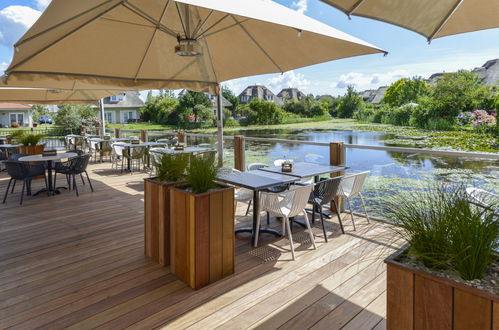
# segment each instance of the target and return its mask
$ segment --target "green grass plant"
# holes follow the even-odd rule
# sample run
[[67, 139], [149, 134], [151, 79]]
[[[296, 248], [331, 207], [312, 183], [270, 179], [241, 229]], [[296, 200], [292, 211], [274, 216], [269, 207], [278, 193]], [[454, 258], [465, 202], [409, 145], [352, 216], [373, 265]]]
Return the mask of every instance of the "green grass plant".
[[386, 199], [383, 205], [386, 217], [398, 226], [395, 230], [397, 236], [405, 239], [410, 245], [408, 253], [430, 269], [447, 271], [456, 273], [465, 280], [469, 280], [482, 278], [487, 270], [495, 259], [495, 251], [499, 246], [499, 222], [497, 216], [489, 210], [477, 206], [469, 201], [464, 186], [450, 186], [449, 184], [439, 183], [423, 189], [399, 194]]
[[25, 146], [34, 146], [38, 145], [41, 140], [46, 136], [42, 134], [30, 133], [30, 131], [20, 130], [14, 132], [11, 136], [14, 139], [20, 143]]
[[194, 193], [203, 193], [216, 186], [215, 181], [217, 174], [218, 169], [215, 165], [214, 157], [205, 157], [202, 155], [191, 156], [190, 165], [187, 174], [187, 181], [190, 185]]
[[178, 182], [185, 178], [189, 164], [189, 154], [185, 153], [177, 153], [175, 154], [164, 154], [161, 159], [160, 163], [156, 165], [157, 174], [158, 178], [161, 182]]

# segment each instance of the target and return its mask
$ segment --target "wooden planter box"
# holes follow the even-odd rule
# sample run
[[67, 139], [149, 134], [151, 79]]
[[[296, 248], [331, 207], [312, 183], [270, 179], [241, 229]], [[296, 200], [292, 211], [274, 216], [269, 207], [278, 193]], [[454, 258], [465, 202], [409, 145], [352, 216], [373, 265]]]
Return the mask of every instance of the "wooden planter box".
[[19, 153], [24, 154], [28, 154], [32, 155], [39, 154], [43, 154], [44, 149], [44, 145], [37, 145], [35, 146], [20, 146], [19, 149]]
[[179, 183], [172, 182], [161, 182], [154, 178], [148, 178], [144, 180], [144, 219], [145, 241], [145, 255], [152, 258], [155, 261], [165, 266], [170, 265], [170, 188]]
[[450, 329], [483, 330], [499, 329], [499, 296], [416, 269], [395, 260], [400, 254], [398, 254], [385, 260], [387, 267], [387, 330], [433, 329], [444, 330]]
[[201, 194], [193, 194], [177, 187], [172, 189], [170, 193], [171, 245], [171, 271], [180, 279], [194, 289], [198, 289], [202, 287], [234, 273], [235, 243], [234, 225], [235, 227], [234, 188], [223, 188]]

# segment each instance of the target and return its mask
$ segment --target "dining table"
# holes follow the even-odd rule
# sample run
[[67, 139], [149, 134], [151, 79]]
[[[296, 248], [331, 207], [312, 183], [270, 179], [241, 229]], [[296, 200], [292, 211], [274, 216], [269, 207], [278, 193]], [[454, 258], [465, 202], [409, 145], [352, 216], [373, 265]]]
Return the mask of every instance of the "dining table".
[[7, 159], [9, 156], [9, 149], [16, 149], [22, 146], [22, 144], [0, 144], [0, 148], [2, 148], [5, 152]]
[[269, 172], [257, 170], [251, 170], [253, 171], [240, 172], [236, 172], [228, 174], [219, 174], [216, 181], [248, 189], [253, 191], [253, 220], [252, 227], [244, 227], [236, 229], [236, 234], [239, 233], [247, 232], [251, 233], [252, 245], [256, 247], [256, 235], [257, 230], [261, 233], [268, 233], [277, 236], [281, 236], [281, 233], [271, 228], [260, 226], [258, 229], [258, 218], [260, 214], [259, 209], [260, 200], [259, 199], [261, 191], [273, 187], [292, 184], [300, 180], [298, 177], [280, 173]]
[[[47, 171], [48, 191], [49, 195], [59, 194], [60, 193], [59, 189], [66, 189], [66, 187], [55, 187], [53, 183], [53, 177], [52, 172], [54, 168], [54, 162], [60, 161], [64, 159], [68, 159], [73, 158], [79, 156], [75, 153], [65, 152], [63, 153], [57, 153], [56, 155], [46, 156], [42, 154], [25, 156], [18, 159], [19, 161], [24, 162], [45, 162], [47, 165]], [[34, 194], [34, 196], [47, 191], [47, 189], [44, 188]]]

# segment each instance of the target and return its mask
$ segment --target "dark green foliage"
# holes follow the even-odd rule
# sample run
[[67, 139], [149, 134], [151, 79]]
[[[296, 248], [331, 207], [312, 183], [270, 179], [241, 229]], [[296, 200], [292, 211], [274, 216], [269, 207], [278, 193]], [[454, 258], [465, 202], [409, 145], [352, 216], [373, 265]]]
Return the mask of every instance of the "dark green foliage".
[[66, 129], [77, 130], [82, 124], [82, 120], [88, 118], [95, 117], [97, 113], [96, 109], [93, 108], [89, 105], [61, 105], [55, 118], [55, 123], [66, 128]]
[[[354, 119], [356, 119], [362, 121], [373, 122], [376, 111], [377, 112], [372, 105], [370, 105], [366, 104], [366, 106], [358, 110], [354, 113]], [[381, 116], [380, 119], [378, 120], [381, 120]]]
[[32, 114], [33, 122], [38, 124], [40, 117], [49, 115], [49, 111], [47, 107], [43, 105], [33, 105], [32, 108]]
[[249, 124], [261, 124], [265, 125], [276, 124], [282, 123], [284, 116], [284, 111], [279, 107], [275, 103], [258, 99], [253, 99], [249, 104], [243, 107], [242, 111], [243, 115], [247, 116]]
[[365, 103], [361, 97], [357, 94], [352, 86], [348, 86], [346, 95], [341, 98], [340, 102], [337, 107], [337, 116], [341, 118], [352, 118], [355, 112], [361, 110], [365, 105]]
[[233, 111], [237, 110], [236, 109], [239, 105], [239, 100], [238, 98], [230, 89], [226, 87], [222, 87], [222, 94], [225, 99], [229, 101], [232, 105], [233, 106], [228, 107], [229, 110]]
[[410, 79], [404, 78], [400, 79], [391, 85], [387, 90], [383, 99], [383, 103], [385, 103], [395, 107], [404, 105], [410, 103], [418, 103], [419, 97], [430, 95], [430, 86], [420, 77], [414, 77]]
[[214, 157], [205, 157], [200, 155], [191, 157], [190, 164], [187, 175], [187, 181], [190, 185], [194, 193], [203, 193], [216, 186], [215, 181], [217, 174], [217, 167], [215, 166]]
[[185, 178], [186, 174], [189, 164], [189, 153], [175, 153], [173, 154], [164, 154], [161, 159], [160, 163], [156, 165], [157, 175], [158, 173], [158, 179], [162, 182], [176, 182], [180, 181]]
[[10, 135], [12, 136], [11, 137], [20, 143], [25, 146], [34, 146], [38, 145], [40, 141], [44, 138], [44, 134], [33, 134], [28, 131], [23, 130], [19, 130]]
[[179, 103], [175, 97], [172, 91], [165, 91], [161, 90], [159, 96], [153, 97], [150, 91], [147, 96], [145, 108], [141, 108], [140, 115], [141, 120], [147, 122], [151, 122], [159, 124], [166, 125], [170, 123], [170, 117], [177, 107]]
[[300, 100], [295, 100], [286, 102], [282, 109], [286, 112], [293, 113], [306, 118], [320, 117], [326, 115], [328, 112], [328, 104], [324, 102], [317, 101], [312, 97], [308, 96]]
[[399, 194], [385, 200], [383, 207], [386, 217], [400, 227], [396, 228], [396, 234], [410, 243], [409, 253], [414, 256], [428, 268], [456, 272], [465, 280], [481, 278], [494, 259], [494, 250], [499, 247], [499, 223], [496, 216], [486, 209], [476, 206], [469, 202], [464, 186], [452, 186], [441, 183], [423, 190], [410, 191], [405, 193]]

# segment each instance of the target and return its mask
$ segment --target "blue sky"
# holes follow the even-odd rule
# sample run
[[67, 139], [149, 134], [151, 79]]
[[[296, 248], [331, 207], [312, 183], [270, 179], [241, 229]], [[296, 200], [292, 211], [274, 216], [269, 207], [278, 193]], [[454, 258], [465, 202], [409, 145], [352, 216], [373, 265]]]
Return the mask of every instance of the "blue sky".
[[[291, 71], [282, 75], [278, 74], [257, 76], [234, 80], [226, 83], [237, 94], [248, 85], [258, 83], [267, 85], [275, 93], [286, 87], [298, 87], [306, 93], [339, 95], [345, 93], [347, 85], [354, 85], [357, 90], [374, 88], [391, 83], [401, 77], [418, 75], [426, 77], [435, 72], [469, 69], [483, 65], [487, 60], [499, 57], [499, 28], [436, 39], [429, 46], [425, 38], [413, 32], [384, 23], [353, 16], [350, 21], [345, 14], [316, 0], [277, 0], [277, 2], [300, 11], [331, 26], [369, 42], [390, 52], [386, 57], [380, 54], [371, 55], [339, 60]], [[12, 45], [30, 25], [51, 0], [0, 0], [0, 71], [6, 68], [12, 57]]]

